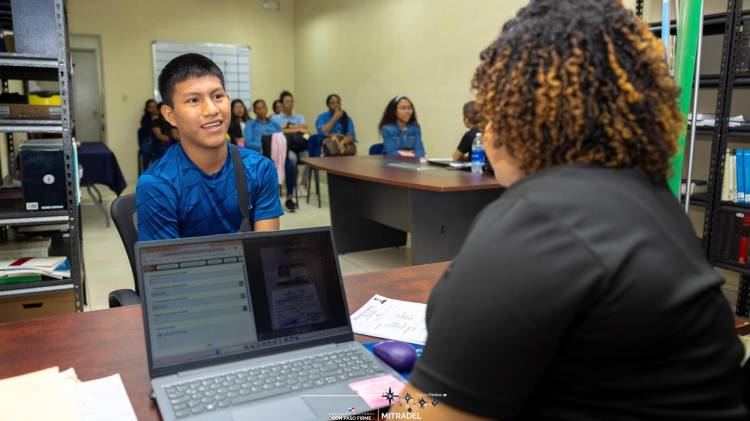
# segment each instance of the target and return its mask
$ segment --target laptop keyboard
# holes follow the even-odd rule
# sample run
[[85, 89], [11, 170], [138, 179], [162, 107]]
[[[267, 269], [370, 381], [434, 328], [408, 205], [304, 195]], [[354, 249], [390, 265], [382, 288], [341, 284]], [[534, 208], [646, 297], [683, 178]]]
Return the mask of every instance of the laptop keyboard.
[[383, 372], [382, 368], [376, 364], [365, 350], [351, 349], [297, 359], [276, 364], [246, 369], [188, 382], [175, 384], [164, 387], [171, 406], [177, 418], [182, 418], [278, 395], [327, 385], [349, 379]]

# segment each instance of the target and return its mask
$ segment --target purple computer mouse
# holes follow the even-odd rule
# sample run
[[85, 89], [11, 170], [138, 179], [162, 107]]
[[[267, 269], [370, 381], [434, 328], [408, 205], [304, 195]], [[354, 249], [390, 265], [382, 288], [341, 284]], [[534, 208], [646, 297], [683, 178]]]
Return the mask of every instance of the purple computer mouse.
[[397, 341], [384, 341], [374, 346], [372, 352], [378, 357], [395, 370], [399, 372], [410, 372], [416, 360], [416, 351], [410, 344]]

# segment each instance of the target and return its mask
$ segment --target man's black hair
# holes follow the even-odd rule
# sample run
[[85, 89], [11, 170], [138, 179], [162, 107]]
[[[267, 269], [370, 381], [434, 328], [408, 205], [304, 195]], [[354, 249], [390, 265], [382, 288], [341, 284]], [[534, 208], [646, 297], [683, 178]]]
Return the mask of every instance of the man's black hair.
[[158, 85], [160, 94], [162, 99], [168, 106], [173, 107], [173, 102], [174, 88], [177, 83], [193, 78], [205, 76], [216, 76], [221, 82], [223, 88], [224, 86], [224, 78], [221, 69], [209, 58], [199, 54], [191, 53], [187, 53], [174, 58], [162, 69], [158, 79]]
[[279, 97], [279, 100], [283, 103], [284, 98], [288, 96], [293, 98], [293, 96], [291, 92], [287, 90], [283, 90], [285, 91], [282, 91]]

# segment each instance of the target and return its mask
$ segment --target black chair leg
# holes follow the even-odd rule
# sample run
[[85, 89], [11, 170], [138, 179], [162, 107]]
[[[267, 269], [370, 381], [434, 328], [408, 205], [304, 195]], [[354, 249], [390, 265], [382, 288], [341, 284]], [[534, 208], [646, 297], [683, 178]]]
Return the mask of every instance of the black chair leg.
[[[306, 203], [309, 204], [310, 202], [310, 194], [312, 189], [312, 185], [308, 182], [307, 194]], [[311, 171], [315, 172], [316, 170], [314, 169]]]
[[316, 192], [318, 200], [318, 207], [321, 208], [321, 196], [319, 184], [319, 171], [320, 170], [316, 169], [314, 171]]

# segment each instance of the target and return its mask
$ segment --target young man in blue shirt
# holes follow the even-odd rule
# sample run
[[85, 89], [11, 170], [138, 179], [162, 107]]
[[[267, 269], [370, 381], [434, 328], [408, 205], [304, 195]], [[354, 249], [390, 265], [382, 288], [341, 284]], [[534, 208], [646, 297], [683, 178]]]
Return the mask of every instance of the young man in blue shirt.
[[[164, 156], [140, 177], [136, 192], [138, 223], [138, 237], [140, 241], [209, 235], [239, 231], [243, 216], [239, 206], [238, 187], [230, 148], [236, 148], [225, 140], [230, 120], [230, 100], [224, 89], [223, 73], [212, 60], [197, 54], [185, 54], [174, 59], [167, 64], [159, 76], [159, 88], [164, 104], [160, 110], [167, 121], [178, 128], [182, 142], [170, 148]], [[278, 177], [272, 162], [258, 153], [244, 148], [237, 148], [247, 181], [249, 225], [256, 231], [278, 230], [279, 216], [283, 215], [278, 195]]]

